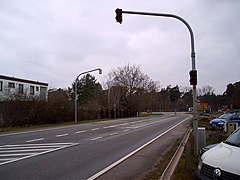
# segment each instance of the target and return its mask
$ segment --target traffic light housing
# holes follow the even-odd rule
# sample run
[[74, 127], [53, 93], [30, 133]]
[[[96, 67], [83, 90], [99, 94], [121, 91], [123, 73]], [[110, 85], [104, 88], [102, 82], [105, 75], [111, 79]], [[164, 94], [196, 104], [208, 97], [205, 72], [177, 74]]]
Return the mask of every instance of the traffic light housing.
[[116, 18], [115, 16], [116, 21], [120, 23], [121, 25], [122, 21], [122, 9], [117, 8], [115, 11], [116, 13]]
[[197, 85], [197, 70], [192, 70], [189, 72], [190, 78], [190, 85]]

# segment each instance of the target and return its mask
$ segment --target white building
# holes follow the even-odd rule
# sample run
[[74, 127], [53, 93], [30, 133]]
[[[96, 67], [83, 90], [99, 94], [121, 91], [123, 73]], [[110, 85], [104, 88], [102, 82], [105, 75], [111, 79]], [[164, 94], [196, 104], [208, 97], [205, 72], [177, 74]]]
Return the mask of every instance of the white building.
[[18, 100], [16, 99], [23, 100], [29, 100], [33, 99], [42, 100], [47, 100], [48, 94], [48, 83], [46, 83], [35, 81], [6, 76], [0, 75], [0, 101], [13, 100]]

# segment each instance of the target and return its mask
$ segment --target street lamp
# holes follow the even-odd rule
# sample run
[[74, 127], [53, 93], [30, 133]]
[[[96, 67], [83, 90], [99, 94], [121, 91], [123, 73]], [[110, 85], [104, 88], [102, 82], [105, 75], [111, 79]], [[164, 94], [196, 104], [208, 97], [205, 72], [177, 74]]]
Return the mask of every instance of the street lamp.
[[142, 12], [128, 11], [123, 11], [123, 10], [118, 8], [118, 9], [115, 10], [116, 14], [116, 21], [120, 23], [121, 24], [123, 20], [122, 17], [122, 13], [129, 14], [145, 15], [156, 16], [169, 17], [174, 18], [180, 20], [181, 22], [185, 24], [188, 29], [190, 33], [191, 47], [191, 55], [192, 65], [192, 69], [189, 74], [190, 74], [190, 85], [193, 85], [193, 127], [195, 146], [194, 153], [196, 156], [198, 149], [198, 126], [197, 107], [197, 95], [196, 91], [197, 79], [197, 74], [195, 60], [194, 38], [194, 35], [191, 26], [182, 18], [178, 16], [173, 14], [157, 13]]
[[89, 73], [95, 71], [99, 71], [99, 74], [102, 74], [102, 69], [98, 68], [96, 69], [95, 69], [83, 72], [78, 75], [75, 80], [75, 123], [77, 123], [77, 87], [79, 75], [80, 77], [81, 75]]

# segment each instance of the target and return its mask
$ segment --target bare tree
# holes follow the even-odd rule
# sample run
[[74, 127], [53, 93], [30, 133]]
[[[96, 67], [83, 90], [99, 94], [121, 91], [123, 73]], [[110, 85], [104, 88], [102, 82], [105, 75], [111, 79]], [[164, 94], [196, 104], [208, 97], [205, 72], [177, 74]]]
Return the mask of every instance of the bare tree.
[[[116, 103], [118, 103], [121, 98], [124, 99], [124, 102], [122, 102], [126, 108], [132, 110], [137, 110], [144, 103], [149, 103], [147, 102], [142, 102], [143, 98], [143, 95], [145, 95], [150, 92], [157, 89], [157, 83], [156, 83], [150, 79], [148, 75], [144, 74], [141, 70], [139, 65], [132, 65], [128, 64], [128, 65], [121, 67], [119, 67], [109, 72], [107, 76], [107, 83], [106, 81], [107, 86], [110, 90], [110, 92], [112, 87], [119, 87], [112, 90], [115, 91], [111, 94], [111, 99], [115, 99]], [[120, 99], [119, 95], [122, 95]]]
[[120, 103], [121, 97], [123, 93], [122, 87], [120, 86], [113, 86], [109, 89], [108, 90], [108, 107], [109, 109], [113, 109], [114, 113], [114, 117], [116, 118], [116, 110], [120, 108]]
[[214, 90], [215, 92], [214, 88], [208, 85], [209, 86], [205, 86], [200, 89], [199, 87], [198, 92], [198, 96], [210, 95], [214, 94]]

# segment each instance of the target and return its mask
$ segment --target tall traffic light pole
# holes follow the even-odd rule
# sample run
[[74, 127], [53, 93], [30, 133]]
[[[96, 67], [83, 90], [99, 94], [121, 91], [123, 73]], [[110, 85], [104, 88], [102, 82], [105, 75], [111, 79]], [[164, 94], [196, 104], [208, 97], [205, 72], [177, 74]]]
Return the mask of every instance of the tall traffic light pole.
[[116, 14], [116, 21], [120, 23], [121, 24], [123, 20], [122, 17], [122, 15], [123, 13], [128, 14], [143, 15], [156, 16], [169, 17], [177, 19], [184, 23], [188, 29], [190, 33], [191, 47], [191, 55], [192, 65], [192, 69], [189, 74], [190, 74], [190, 85], [193, 85], [193, 121], [194, 139], [195, 142], [194, 147], [194, 153], [196, 156], [198, 149], [198, 125], [197, 106], [197, 95], [196, 91], [197, 79], [197, 73], [195, 59], [194, 37], [194, 35], [191, 27], [184, 19], [179, 16], [173, 14], [159, 13], [142, 12], [130, 11], [123, 11], [123, 10], [118, 8], [118, 9], [115, 10]]

